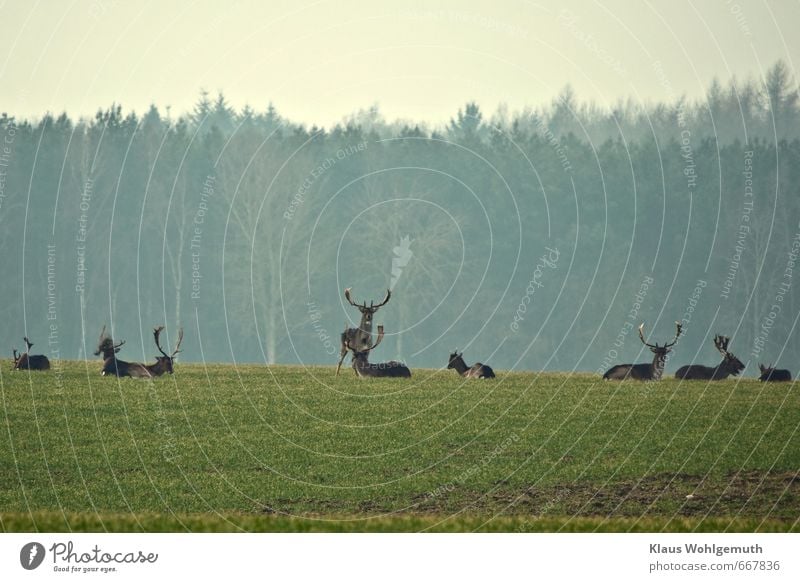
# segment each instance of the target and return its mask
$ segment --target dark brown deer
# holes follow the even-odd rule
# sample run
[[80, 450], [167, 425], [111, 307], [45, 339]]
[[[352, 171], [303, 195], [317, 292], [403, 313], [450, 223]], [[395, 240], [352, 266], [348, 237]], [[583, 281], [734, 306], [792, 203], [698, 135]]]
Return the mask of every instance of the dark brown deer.
[[408, 367], [401, 363], [396, 361], [392, 361], [381, 363], [369, 363], [368, 358], [369, 352], [379, 345], [383, 338], [384, 334], [383, 326], [378, 326], [378, 336], [377, 340], [373, 345], [363, 346], [357, 349], [349, 343], [349, 339], [344, 340], [346, 348], [353, 351], [353, 361], [352, 365], [356, 373], [360, 377], [386, 377], [407, 378], [411, 378], [411, 373]]
[[150, 378], [168, 373], [173, 373], [173, 361], [180, 347], [183, 337], [183, 329], [180, 330], [178, 342], [172, 355], [168, 355], [161, 349], [159, 338], [164, 326], [154, 327], [154, 340], [162, 356], [156, 358], [156, 363], [149, 365], [138, 363], [132, 363], [119, 360], [116, 356], [125, 342], [124, 340], [116, 344], [111, 337], [105, 334], [105, 326], [101, 332], [99, 345], [95, 355], [103, 354], [104, 364], [101, 375], [111, 375], [119, 377]]
[[170, 356], [162, 348], [160, 344], [159, 337], [165, 326], [159, 326], [154, 329], [154, 341], [162, 356], [156, 356], [157, 363], [145, 366], [152, 376], [160, 376], [166, 373], [172, 374], [174, 360], [176, 356], [180, 351], [180, 346], [183, 339], [183, 329], [179, 329], [178, 340], [176, 346]]
[[34, 345], [27, 337], [23, 337], [27, 347], [26, 352], [18, 355], [17, 350], [13, 348], [14, 364], [14, 370], [50, 370], [50, 363], [48, 358], [44, 355], [29, 355], [30, 348]]
[[699, 365], [689, 365], [679, 368], [675, 375], [676, 379], [695, 380], [722, 380], [731, 375], [736, 376], [740, 374], [745, 367], [742, 362], [727, 350], [730, 339], [724, 336], [716, 335], [714, 339], [714, 344], [717, 349], [723, 356], [723, 361], [715, 367]]
[[448, 369], [454, 369], [462, 376], [466, 378], [496, 378], [492, 368], [481, 363], [477, 363], [472, 366], [468, 366], [463, 359], [463, 353], [459, 353], [456, 349], [449, 357]]
[[785, 369], [777, 369], [770, 366], [770, 367], [759, 364], [759, 368], [761, 373], [759, 380], [763, 382], [787, 382], [792, 380], [790, 371]]
[[358, 309], [361, 313], [361, 319], [358, 328], [345, 328], [345, 330], [341, 335], [341, 344], [340, 359], [337, 366], [336, 372], [336, 376], [338, 376], [342, 363], [349, 350], [353, 350], [354, 353], [361, 351], [371, 343], [372, 322], [373, 316], [377, 310], [388, 302], [391, 296], [391, 291], [387, 289], [386, 297], [376, 306], [372, 301], [368, 307], [366, 301], [362, 304], [358, 304], [353, 301], [350, 292], [352, 288], [346, 288], [344, 292], [345, 297], [350, 304]]
[[124, 340], [116, 344], [111, 337], [106, 334], [106, 328], [104, 325], [101, 332], [97, 349], [95, 353], [96, 356], [102, 355], [104, 363], [101, 373], [103, 375], [128, 376], [128, 369], [129, 363], [117, 359], [116, 354], [121, 350], [121, 346], [125, 344]]
[[657, 343], [653, 345], [646, 342], [643, 335], [644, 322], [641, 324], [638, 329], [641, 342], [650, 349], [654, 356], [653, 362], [649, 364], [626, 364], [614, 366], [604, 374], [603, 379], [608, 380], [621, 380], [630, 379], [648, 381], [657, 381], [661, 379], [665, 364], [667, 354], [671, 352], [671, 349], [677, 341], [681, 333], [682, 325], [676, 321], [676, 334], [674, 340], [661, 346]]

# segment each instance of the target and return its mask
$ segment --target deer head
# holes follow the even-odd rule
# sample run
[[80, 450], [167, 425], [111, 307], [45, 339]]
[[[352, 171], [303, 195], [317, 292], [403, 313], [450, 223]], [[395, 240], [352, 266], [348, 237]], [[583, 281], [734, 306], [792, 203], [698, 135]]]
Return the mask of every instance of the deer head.
[[737, 358], [727, 350], [730, 339], [727, 336], [715, 335], [714, 343], [716, 348], [723, 355], [723, 361], [721, 365], [726, 367], [730, 374], [737, 376], [746, 366]]
[[463, 352], [460, 354], [456, 348], [449, 356], [448, 369], [458, 369], [457, 363], [465, 368], [467, 367], [463, 360]]
[[156, 356], [157, 361], [157, 365], [163, 366], [165, 372], [172, 374], [173, 372], [173, 360], [180, 351], [180, 347], [183, 337], [183, 331], [182, 327], [179, 331], [178, 341], [176, 346], [171, 355], [168, 355], [163, 349], [160, 344], [160, 334], [163, 330], [165, 326], [159, 326], [154, 328], [154, 339], [156, 346], [163, 356]]
[[97, 350], [94, 355], [98, 356], [102, 354], [104, 359], [112, 358], [120, 351], [121, 347], [125, 342], [124, 340], [116, 344], [110, 336], [106, 335], [106, 327], [103, 325], [100, 336]]
[[362, 315], [361, 321], [359, 327], [363, 330], [368, 332], [371, 331], [372, 317], [377, 310], [388, 302], [391, 296], [391, 291], [387, 289], [385, 297], [381, 302], [376, 305], [371, 301], [368, 307], [365, 301], [361, 304], [354, 302], [351, 295], [351, 288], [347, 288], [344, 292], [345, 297], [350, 304], [358, 309]]
[[658, 343], [652, 344], [647, 343], [643, 336], [644, 323], [641, 323], [638, 329], [640, 339], [642, 343], [650, 349], [653, 353], [664, 357], [671, 352], [671, 348], [675, 345], [682, 331], [682, 326], [680, 322], [676, 322], [676, 334], [674, 340], [661, 346]]

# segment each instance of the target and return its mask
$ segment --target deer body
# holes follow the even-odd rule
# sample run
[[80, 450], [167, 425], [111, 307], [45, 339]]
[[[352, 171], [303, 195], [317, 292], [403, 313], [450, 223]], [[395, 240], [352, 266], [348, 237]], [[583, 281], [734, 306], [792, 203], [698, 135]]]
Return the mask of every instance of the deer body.
[[368, 360], [367, 352], [361, 352], [354, 354], [352, 366], [359, 377], [395, 377], [410, 378], [411, 374], [410, 369], [400, 362], [392, 361], [381, 363], [369, 363]]
[[341, 335], [341, 344], [340, 359], [337, 366], [336, 375], [338, 376], [342, 363], [349, 350], [353, 350], [354, 353], [362, 351], [371, 343], [371, 338], [373, 319], [374, 314], [377, 310], [388, 302], [391, 296], [391, 291], [387, 289], [386, 297], [376, 306], [372, 301], [368, 307], [365, 302], [359, 305], [353, 301], [350, 293], [351, 289], [347, 288], [344, 292], [345, 297], [350, 304], [360, 310], [361, 314], [361, 319], [358, 328], [345, 328], [345, 330]]
[[113, 375], [118, 377], [151, 378], [168, 373], [173, 374], [173, 360], [179, 350], [183, 337], [183, 330], [179, 330], [179, 338], [175, 349], [171, 355], [167, 355], [160, 346], [159, 336], [164, 326], [159, 326], [154, 329], [154, 340], [162, 356], [157, 356], [154, 364], [131, 363], [120, 360], [116, 356], [125, 341], [115, 344], [111, 338], [105, 335], [105, 326], [101, 334], [100, 343], [95, 355], [103, 354], [104, 363], [101, 375]]
[[604, 375], [602, 379], [609, 380], [619, 380], [630, 379], [648, 381], [658, 381], [662, 377], [665, 364], [665, 355], [655, 354], [652, 364], [627, 364], [617, 365], [608, 370]]
[[146, 378], [153, 377], [146, 365], [139, 363], [131, 363], [120, 360], [114, 356], [104, 360], [104, 364], [101, 375], [111, 375], [119, 377]]
[[773, 367], [769, 367], [759, 364], [759, 368], [761, 373], [759, 380], [763, 382], [788, 382], [792, 380], [790, 371], [785, 369], [777, 369]]
[[731, 375], [735, 376], [739, 375], [745, 366], [742, 362], [727, 350], [729, 338], [724, 336], [716, 335], [714, 341], [715, 346], [723, 356], [723, 361], [715, 367], [699, 365], [689, 365], [679, 368], [675, 375], [676, 379], [695, 380], [722, 380]]
[[13, 350], [14, 362], [14, 370], [50, 370], [50, 363], [48, 358], [43, 355], [29, 355], [30, 348], [34, 345], [26, 336], [24, 340], [27, 346], [26, 352], [18, 355], [16, 349]]
[[653, 360], [651, 364], [624, 364], [615, 366], [609, 369], [603, 376], [603, 380], [622, 380], [629, 379], [645, 381], [657, 381], [661, 379], [663, 372], [667, 355], [676, 342], [680, 335], [682, 327], [680, 323], [676, 322], [677, 331], [674, 340], [661, 346], [657, 343], [653, 345], [647, 343], [644, 338], [643, 333], [644, 322], [639, 327], [639, 336], [642, 343], [649, 348], [654, 355]]
[[495, 378], [495, 374], [490, 366], [481, 363], [477, 363], [472, 366], [468, 366], [463, 359], [463, 353], [459, 354], [457, 351], [449, 355], [448, 369], [455, 369], [462, 377], [469, 378], [478, 378], [482, 379], [489, 378]]
[[379, 345], [383, 338], [384, 334], [383, 326], [378, 326], [378, 337], [375, 344], [358, 349], [345, 341], [345, 347], [349, 350], [353, 350], [353, 367], [358, 377], [384, 377], [407, 378], [411, 378], [411, 373], [410, 369], [400, 362], [392, 361], [381, 363], [370, 363], [368, 360], [368, 355], [370, 351]]

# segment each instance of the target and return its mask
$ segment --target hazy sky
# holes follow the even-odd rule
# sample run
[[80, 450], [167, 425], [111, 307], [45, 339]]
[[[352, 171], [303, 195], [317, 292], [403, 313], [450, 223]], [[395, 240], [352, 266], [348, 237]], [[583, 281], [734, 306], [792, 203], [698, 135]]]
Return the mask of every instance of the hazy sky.
[[549, 102], [569, 82], [580, 99], [611, 107], [620, 98], [648, 101], [700, 96], [713, 77], [760, 77], [775, 60], [783, 58], [795, 74], [800, 60], [800, 1], [610, 1], [527, 2], [522, 0], [402, 2], [396, 0], [348, 1], [226, 1], [210, 2], [82, 0], [0, 0], [3, 33], [0, 37], [0, 109], [18, 117], [39, 117], [46, 111], [88, 115], [115, 102], [141, 113], [153, 102], [162, 110], [170, 105], [173, 116], [191, 109], [203, 87], [213, 93], [222, 90], [233, 106], [264, 110], [271, 100], [279, 112], [293, 121], [328, 125], [377, 102], [387, 119], [399, 118], [438, 124], [450, 118], [467, 100], [476, 100], [490, 113], [502, 102], [512, 111]]

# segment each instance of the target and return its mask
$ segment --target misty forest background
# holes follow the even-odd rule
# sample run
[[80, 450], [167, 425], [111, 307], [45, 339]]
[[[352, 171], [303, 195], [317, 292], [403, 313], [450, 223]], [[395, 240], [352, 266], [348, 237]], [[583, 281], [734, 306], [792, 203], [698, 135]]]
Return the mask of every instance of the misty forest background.
[[[651, 341], [667, 341], [674, 333], [674, 320], [684, 318], [698, 280], [706, 282], [667, 371], [693, 360], [710, 364], [720, 361], [711, 341], [715, 332], [732, 335], [731, 350], [754, 369], [757, 361], [776, 361], [796, 372], [799, 282], [785, 276], [792, 243], [800, 227], [800, 102], [789, 68], [779, 61], [759, 81], [713, 81], [704, 100], [688, 102], [664, 83], [668, 103], [621, 102], [610, 110], [584, 102], [567, 87], [547, 106], [514, 113], [484, 111], [468, 102], [445, 128], [384, 121], [377, 107], [356, 112], [334, 128], [307, 127], [282, 118], [272, 105], [234, 111], [222, 96], [202, 93], [193, 112], [175, 120], [155, 106], [140, 116], [115, 105], [87, 120], [47, 114], [39, 120], [14, 119], [11, 111], [1, 118], [0, 245], [2, 256], [0, 346], [10, 354], [26, 333], [37, 344], [33, 351], [73, 359], [92, 355], [102, 325], [113, 326], [114, 338], [128, 340], [120, 355], [130, 360], [153, 360], [152, 325], [165, 322], [170, 344], [179, 325], [187, 330], [180, 361], [202, 361], [335, 364], [340, 330], [357, 322], [357, 311], [343, 302], [342, 288], [352, 286], [356, 300], [379, 300], [391, 284], [395, 296], [376, 316], [388, 335], [372, 359], [403, 358], [412, 367], [441, 367], [452, 347], [464, 349], [466, 361], [484, 360], [501, 369], [598, 370], [617, 354], [616, 362], [649, 361], [632, 328], [622, 342], [617, 339], [625, 324], [645, 321]], [[771, 328], [770, 311], [784, 282], [792, 283]], [[80, 247], [85, 247], [85, 291], [77, 292]], [[558, 250], [558, 262], [536, 269], [547, 247]], [[745, 193], [747, 151], [752, 153], [752, 198]], [[757, 359], [751, 355], [758, 334], [766, 341]], [[520, 321], [517, 311], [527, 292], [530, 302]]]

